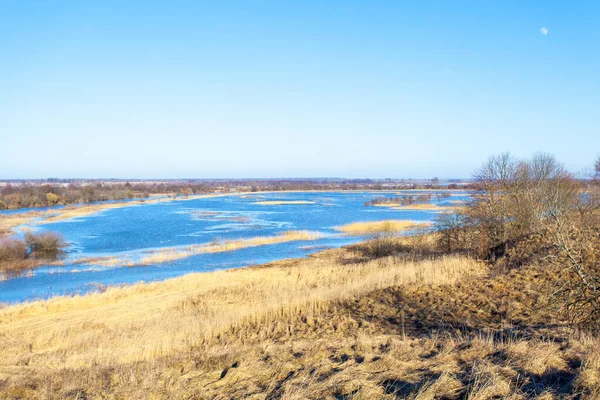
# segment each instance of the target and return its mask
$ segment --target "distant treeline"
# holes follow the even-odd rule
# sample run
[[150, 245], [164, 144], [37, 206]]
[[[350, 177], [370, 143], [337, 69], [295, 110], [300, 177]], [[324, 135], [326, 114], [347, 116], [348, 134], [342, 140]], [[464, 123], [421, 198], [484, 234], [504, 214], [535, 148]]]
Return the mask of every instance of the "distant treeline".
[[159, 182], [145, 181], [137, 182], [107, 181], [94, 181], [82, 182], [71, 180], [50, 179], [43, 181], [13, 181], [0, 188], [0, 210], [87, 203], [138, 198], [147, 198], [152, 195], [187, 196], [206, 193], [244, 191], [252, 192], [265, 191], [318, 190], [391, 190], [414, 189], [453, 189], [466, 187], [453, 182], [442, 187], [437, 180], [408, 183], [404, 181], [359, 179], [349, 180], [335, 179], [243, 180], [170, 181]]

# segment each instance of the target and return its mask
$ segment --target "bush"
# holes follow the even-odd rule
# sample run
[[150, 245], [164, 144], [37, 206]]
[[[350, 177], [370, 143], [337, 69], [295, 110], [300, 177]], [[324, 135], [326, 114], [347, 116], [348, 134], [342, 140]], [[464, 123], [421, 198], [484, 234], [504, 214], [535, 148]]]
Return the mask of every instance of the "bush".
[[11, 261], [22, 260], [26, 257], [28, 249], [26, 245], [22, 240], [12, 239], [4, 239], [0, 241], [0, 262], [5, 261]]
[[393, 226], [389, 222], [385, 222], [381, 227], [379, 231], [374, 234], [371, 239], [366, 244], [365, 248], [367, 256], [375, 258], [385, 257], [393, 255], [399, 250], [395, 232]]
[[57, 204], [60, 198], [59, 197], [59, 196], [51, 192], [50, 192], [46, 194], [46, 198], [49, 206]]
[[365, 250], [366, 255], [373, 258], [387, 257], [395, 254], [398, 250], [398, 246], [393, 237], [378, 234], [366, 243]]
[[60, 234], [49, 232], [44, 232], [39, 234], [35, 234], [28, 232], [25, 238], [25, 242], [28, 248], [37, 256], [54, 256], [61, 252], [64, 247], [66, 247], [66, 243]]

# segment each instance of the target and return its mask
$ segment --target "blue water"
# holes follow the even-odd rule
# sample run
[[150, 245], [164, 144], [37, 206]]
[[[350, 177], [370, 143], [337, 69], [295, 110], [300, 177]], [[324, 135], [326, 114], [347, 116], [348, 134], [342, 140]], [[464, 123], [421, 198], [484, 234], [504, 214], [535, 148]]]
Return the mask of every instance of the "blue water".
[[[404, 219], [416, 221], [430, 221], [438, 214], [433, 211], [396, 210], [385, 207], [365, 207], [364, 202], [380, 196], [395, 196], [399, 193], [363, 192], [296, 192], [227, 196], [139, 205], [105, 210], [93, 215], [34, 227], [38, 229], [60, 232], [69, 244], [64, 267], [50, 266], [37, 268], [23, 275], [0, 281], [0, 302], [10, 303], [47, 298], [58, 295], [79, 294], [101, 289], [106, 286], [167, 279], [190, 273], [242, 267], [286, 258], [306, 256], [324, 247], [338, 247], [357, 242], [365, 238], [340, 235], [334, 227], [358, 221], [373, 221], [389, 219]], [[307, 230], [321, 232], [325, 237], [315, 240], [290, 242], [247, 248], [223, 253], [201, 254], [171, 262], [147, 266], [129, 267], [106, 267], [84, 264], [69, 264], [70, 260], [86, 257], [107, 256], [126, 256], [153, 249], [210, 243], [216, 239], [223, 240], [275, 235], [289, 230]], [[315, 204], [289, 205], [258, 205], [256, 201], [296, 200], [311, 201]], [[459, 192], [448, 198], [431, 201], [443, 205], [455, 200], [464, 200], [467, 195]]]

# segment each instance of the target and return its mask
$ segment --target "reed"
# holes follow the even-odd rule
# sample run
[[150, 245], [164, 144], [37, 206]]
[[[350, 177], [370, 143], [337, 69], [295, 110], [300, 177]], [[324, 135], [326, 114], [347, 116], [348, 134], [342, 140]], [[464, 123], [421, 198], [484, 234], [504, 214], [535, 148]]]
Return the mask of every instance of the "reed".
[[349, 235], [358, 235], [373, 234], [385, 232], [400, 232], [409, 230], [418, 227], [426, 226], [426, 223], [420, 223], [408, 220], [384, 220], [381, 221], [357, 222], [336, 227], [335, 229]]
[[[401, 205], [390, 205], [393, 209], [400, 210], [417, 210], [438, 211], [456, 211], [461, 208], [458, 206], [441, 206], [436, 204], [428, 203], [423, 204], [416, 204], [403, 206]], [[380, 206], [385, 206], [384, 204]]]
[[316, 203], [312, 201], [296, 200], [291, 200], [287, 201], [283, 200], [270, 200], [268, 201], [261, 201], [255, 202], [255, 204], [260, 205], [303, 205], [314, 204]]

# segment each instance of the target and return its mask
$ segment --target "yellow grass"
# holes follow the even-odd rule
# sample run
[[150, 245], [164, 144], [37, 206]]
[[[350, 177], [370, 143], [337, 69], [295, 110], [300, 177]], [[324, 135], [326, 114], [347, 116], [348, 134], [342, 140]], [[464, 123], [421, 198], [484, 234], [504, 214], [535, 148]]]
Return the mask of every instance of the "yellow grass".
[[202, 198], [215, 197], [224, 195], [210, 194], [205, 194], [203, 195], [191, 195], [187, 197], [182, 197], [172, 198], [166, 197], [162, 198], [154, 198], [147, 200], [136, 200], [124, 202], [107, 203], [71, 206], [56, 210], [49, 210], [41, 216], [45, 217], [39, 222], [40, 224], [49, 223], [80, 217], [88, 216], [104, 210], [151, 204], [176, 201], [187, 201]]
[[[485, 316], [488, 303], [501, 304], [487, 295], [505, 296], [488, 288], [502, 282], [512, 282], [516, 277], [490, 275], [486, 266], [461, 255], [415, 261], [392, 257], [365, 261], [353, 247], [332, 249], [309, 258], [280, 261], [269, 266], [191, 275], [158, 283], [140, 284], [81, 297], [67, 297], [0, 308], [0, 399], [71, 399], [94, 398], [129, 399], [276, 399], [385, 399], [408, 398], [418, 400], [446, 398], [490, 399], [495, 398], [525, 399], [533, 396], [526, 385], [535, 382], [540, 398], [549, 399], [562, 392], [589, 399], [600, 397], [600, 340], [580, 334], [557, 342], [540, 334], [528, 339], [494, 328], [487, 333], [458, 329], [463, 324], [475, 328], [480, 314]], [[496, 316], [489, 315], [490, 322], [499, 323]], [[570, 377], [561, 384], [556, 376]]]
[[389, 203], [374, 204], [373, 206], [382, 207], [390, 207], [394, 209], [401, 210], [425, 210], [442, 211], [453, 210], [457, 208], [456, 206], [441, 206], [436, 204], [430, 203], [417, 204], [407, 205], [403, 205], [398, 202], [391, 202]]
[[287, 201], [283, 200], [270, 200], [268, 201], [261, 201], [255, 202], [255, 204], [262, 205], [299, 205], [314, 204], [314, 201], [292, 200]]
[[395, 206], [392, 208], [399, 210], [420, 210], [441, 211], [450, 211], [459, 209], [461, 207], [453, 206], [440, 206], [435, 204], [429, 203], [423, 204], [416, 204], [404, 206]]
[[198, 246], [193, 246], [197, 251], [205, 253], [210, 253], [230, 251], [243, 248], [260, 246], [264, 245], [282, 243], [292, 241], [303, 241], [314, 240], [322, 237], [323, 235], [318, 232], [306, 231], [287, 231], [274, 236], [263, 236], [215, 242], [208, 245]]
[[243, 269], [190, 275], [158, 283], [140, 284], [122, 288], [110, 288], [105, 292], [79, 297], [66, 297], [7, 307], [0, 310], [0, 374], [38, 372], [56, 368], [84, 368], [93, 365], [117, 366], [122, 363], [145, 361], [175, 354], [191, 346], [198, 346], [233, 328], [250, 332], [259, 321], [285, 321], [286, 317], [319, 309], [332, 300], [340, 300], [385, 287], [415, 283], [441, 284], [454, 282], [463, 277], [482, 274], [485, 268], [474, 260], [453, 256], [415, 263], [386, 258], [355, 265], [347, 265], [320, 258], [305, 259], [300, 266]]
[[426, 226], [426, 223], [419, 223], [408, 220], [382, 220], [384, 221], [361, 222], [357, 222], [336, 227], [335, 229], [350, 235], [360, 235], [384, 232], [399, 232], [418, 227]]
[[13, 233], [14, 228], [23, 225], [31, 223], [35, 218], [39, 217], [40, 213], [35, 211], [23, 213], [6, 215], [4, 214], [0, 215], [0, 238], [5, 235], [7, 236]]
[[[71, 206], [56, 210], [49, 210], [41, 215], [42, 219], [37, 223], [44, 224], [62, 221], [69, 219], [88, 216], [107, 209], [113, 209], [137, 205], [143, 203], [139, 201], [133, 201], [131, 202], [110, 203], [75, 206]], [[154, 202], [154, 200], [149, 200], [148, 202]]]

